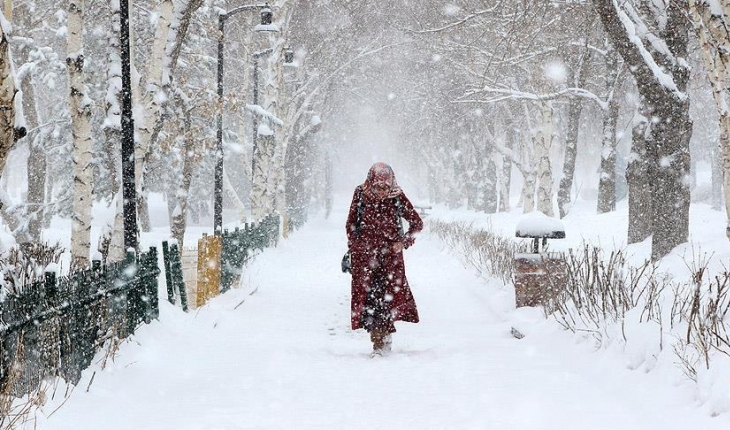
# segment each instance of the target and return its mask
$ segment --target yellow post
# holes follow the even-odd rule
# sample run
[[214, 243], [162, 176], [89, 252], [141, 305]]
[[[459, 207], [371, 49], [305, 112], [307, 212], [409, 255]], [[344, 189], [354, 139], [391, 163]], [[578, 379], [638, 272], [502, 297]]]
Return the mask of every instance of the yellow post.
[[222, 238], [219, 236], [210, 236], [204, 235], [198, 242], [198, 288], [196, 300], [198, 307], [203, 306], [209, 299], [218, 295], [220, 288], [221, 276], [220, 263], [222, 247]]
[[4, 14], [6, 19], [9, 21], [12, 21], [13, 7], [13, 0], [5, 0]]

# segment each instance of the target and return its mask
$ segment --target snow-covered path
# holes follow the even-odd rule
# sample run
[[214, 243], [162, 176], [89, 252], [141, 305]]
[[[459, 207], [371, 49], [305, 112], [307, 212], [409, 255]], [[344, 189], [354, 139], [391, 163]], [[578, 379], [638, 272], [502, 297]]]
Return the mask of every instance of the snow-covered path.
[[[346, 248], [341, 213], [326, 221], [316, 219], [250, 264], [240, 288], [216, 298], [196, 313], [185, 314], [163, 302], [160, 320], [139, 330], [133, 341], [122, 346], [114, 363], [104, 371], [98, 369], [87, 393], [86, 389], [94, 369], [89, 370], [68, 402], [49, 417], [39, 417], [39, 429], [159, 430], [240, 429], [562, 429], [649, 429], [676, 430], [729, 428], [727, 417], [710, 418], [701, 408], [687, 403], [686, 387], [671, 387], [656, 375], [627, 370], [614, 360], [606, 360], [561, 330], [541, 330], [519, 341], [510, 336], [508, 319], [514, 319], [509, 291], [485, 283], [464, 267], [435, 240], [424, 234], [406, 254], [407, 272], [422, 316], [420, 324], [398, 324], [391, 356], [371, 359], [367, 333], [349, 330], [349, 276], [339, 272], [339, 259]], [[60, 401], [56, 399], [43, 409], [47, 416]]]

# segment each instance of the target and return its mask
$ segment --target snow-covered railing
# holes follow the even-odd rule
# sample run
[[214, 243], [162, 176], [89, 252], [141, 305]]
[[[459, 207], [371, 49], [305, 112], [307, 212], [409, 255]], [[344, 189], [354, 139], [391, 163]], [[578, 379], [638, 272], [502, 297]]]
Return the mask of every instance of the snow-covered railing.
[[[244, 266], [255, 253], [275, 244], [280, 234], [280, 218], [276, 215], [269, 215], [259, 223], [246, 223], [243, 227], [224, 231], [221, 237], [204, 235], [198, 242], [196, 267], [184, 267], [177, 243], [163, 242], [163, 253], [168, 295], [168, 300], [173, 304], [179, 301], [183, 309], [187, 311], [189, 305], [199, 307], [206, 303], [208, 299], [227, 291], [239, 280]], [[196, 281], [190, 294], [192, 298], [189, 303], [185, 284], [190, 280], [182, 278], [184, 273], [195, 273]]]
[[124, 338], [132, 334], [140, 323], [149, 322], [159, 315], [157, 296], [157, 277], [160, 271], [157, 265], [157, 250], [151, 247], [149, 251], [136, 257], [130, 252], [125, 261], [102, 266], [99, 260], [93, 261], [91, 269], [60, 277], [52, 267], [47, 268], [44, 280], [23, 287], [20, 293], [8, 295], [0, 304], [0, 388], [16, 396], [21, 396], [35, 389], [40, 381], [48, 377], [59, 376], [74, 384], [79, 380], [82, 370], [88, 367], [97, 351], [108, 338]]

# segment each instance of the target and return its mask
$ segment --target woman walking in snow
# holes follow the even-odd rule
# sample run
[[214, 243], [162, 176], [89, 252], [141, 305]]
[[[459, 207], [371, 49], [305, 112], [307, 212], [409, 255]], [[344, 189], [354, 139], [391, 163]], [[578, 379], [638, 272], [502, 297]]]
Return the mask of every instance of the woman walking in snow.
[[[395, 332], [394, 321], [418, 322], [419, 318], [415, 302], [405, 275], [405, 269], [402, 251], [414, 244], [414, 235], [422, 230], [423, 222], [411, 203], [397, 184], [392, 168], [384, 163], [376, 163], [370, 169], [364, 183], [356, 187], [346, 223], [348, 246], [351, 253], [352, 292], [351, 307], [351, 324], [353, 330], [363, 328], [369, 332], [373, 346], [373, 355], [379, 355], [390, 351], [391, 334]], [[404, 233], [401, 218], [408, 222], [408, 231]]]

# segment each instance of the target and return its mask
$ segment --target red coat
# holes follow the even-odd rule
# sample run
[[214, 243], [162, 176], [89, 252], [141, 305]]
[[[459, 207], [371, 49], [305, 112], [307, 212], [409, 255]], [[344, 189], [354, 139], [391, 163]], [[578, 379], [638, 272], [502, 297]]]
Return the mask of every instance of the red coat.
[[[423, 222], [411, 203], [403, 193], [398, 196], [401, 206], [402, 217], [408, 222], [408, 230], [402, 239], [398, 231], [396, 198], [389, 198], [379, 201], [362, 191], [362, 185], [356, 188], [350, 208], [346, 225], [349, 249], [351, 250], [352, 293], [351, 306], [351, 320], [352, 330], [362, 328], [360, 318], [365, 304], [373, 270], [381, 268], [387, 272], [386, 293], [394, 298], [390, 303], [392, 321], [403, 321], [417, 323], [419, 319], [415, 301], [406, 278], [404, 261], [402, 252], [393, 252], [392, 247], [397, 242], [402, 242], [407, 249], [414, 241], [414, 234], [422, 230]], [[358, 208], [358, 200], [362, 195], [362, 220], [359, 235], [356, 235], [356, 228]]]

